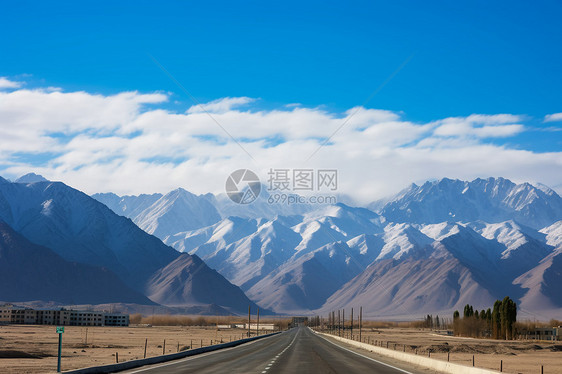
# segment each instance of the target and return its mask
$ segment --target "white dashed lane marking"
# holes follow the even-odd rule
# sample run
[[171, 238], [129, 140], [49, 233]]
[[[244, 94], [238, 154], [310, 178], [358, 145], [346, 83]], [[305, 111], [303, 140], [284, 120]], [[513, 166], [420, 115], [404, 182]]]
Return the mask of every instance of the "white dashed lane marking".
[[289, 345], [286, 347], [278, 354], [266, 365], [265, 370], [264, 370], [260, 373], [265, 374], [268, 372], [268, 371], [279, 357], [288, 349], [291, 347], [297, 338], [297, 337], [300, 332], [299, 330]]

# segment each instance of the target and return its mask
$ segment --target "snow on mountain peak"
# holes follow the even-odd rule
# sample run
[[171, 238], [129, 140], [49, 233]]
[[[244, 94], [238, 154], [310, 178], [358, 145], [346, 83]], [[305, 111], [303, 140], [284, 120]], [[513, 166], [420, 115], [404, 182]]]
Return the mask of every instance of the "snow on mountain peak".
[[549, 225], [562, 218], [562, 199], [553, 191], [545, 194], [544, 189], [534, 187], [530, 183], [516, 184], [507, 179], [501, 178], [476, 179], [470, 182], [445, 178], [438, 181], [429, 181], [418, 187], [414, 185], [399, 194], [381, 209], [381, 215], [391, 222], [407, 222], [425, 224], [434, 224], [453, 219], [462, 222], [470, 222], [481, 220], [492, 223], [503, 222], [512, 219], [531, 227], [538, 229]]
[[424, 225], [420, 231], [427, 236], [437, 241], [439, 241], [449, 236], [454, 235], [459, 233], [459, 225], [455, 223], [447, 222], [441, 222], [443, 223]]
[[384, 232], [384, 238], [385, 244], [376, 260], [379, 260], [391, 258], [397, 260], [412, 254], [414, 250], [421, 249], [427, 245], [431, 244], [433, 240], [409, 224], [403, 223], [397, 224], [390, 224], [385, 227]]
[[556, 247], [562, 247], [562, 220], [557, 222], [556, 222], [550, 226], [544, 228], [538, 231], [546, 235], [546, 240], [547, 244]]
[[15, 180], [15, 183], [26, 183], [24, 184], [32, 183], [43, 182], [47, 182], [49, 181], [42, 176], [34, 173], [29, 173], [22, 176]]

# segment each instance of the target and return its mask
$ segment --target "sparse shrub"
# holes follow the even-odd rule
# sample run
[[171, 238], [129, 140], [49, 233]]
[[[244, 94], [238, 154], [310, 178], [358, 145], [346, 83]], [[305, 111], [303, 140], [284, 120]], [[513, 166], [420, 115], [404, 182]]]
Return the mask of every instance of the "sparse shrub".
[[139, 313], [136, 314], [131, 314], [129, 318], [130, 324], [140, 324], [142, 320], [143, 316]]

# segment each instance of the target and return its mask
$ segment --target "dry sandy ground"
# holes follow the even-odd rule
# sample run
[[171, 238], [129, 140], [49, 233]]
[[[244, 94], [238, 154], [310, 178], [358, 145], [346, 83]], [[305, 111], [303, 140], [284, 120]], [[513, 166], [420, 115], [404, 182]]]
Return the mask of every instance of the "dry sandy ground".
[[[119, 362], [140, 358], [144, 356], [145, 339], [148, 339], [147, 350], [147, 357], [162, 355], [164, 340], [165, 338], [165, 353], [175, 353], [179, 349], [185, 349], [192, 344], [194, 348], [213, 343], [217, 343], [240, 339], [246, 331], [239, 329], [222, 330], [218, 332], [216, 328], [192, 327], [88, 327], [66, 326], [63, 336], [62, 363], [62, 371], [85, 367], [116, 363], [115, 353], [118, 353]], [[0, 373], [55, 373], [57, 365], [58, 337], [53, 326], [10, 325], [0, 327]], [[31, 355], [31, 358], [3, 358], [7, 356], [13, 357], [14, 353]]]
[[[503, 360], [503, 372], [508, 373], [537, 374], [541, 373], [541, 365], [544, 365], [544, 374], [562, 374], [562, 342], [510, 341], [502, 341], [487, 339], [477, 339], [445, 336], [426, 329], [402, 328], [369, 328], [362, 331], [362, 340], [387, 347], [387, 341], [389, 349], [394, 349], [411, 353], [428, 356], [447, 361], [447, 353], [451, 362], [472, 366], [472, 358], [474, 354], [475, 366], [499, 371], [501, 361]], [[358, 330], [354, 330], [354, 339], [358, 341]]]
[[[507, 342], [492, 340], [461, 338], [438, 335], [431, 331], [407, 328], [370, 328], [363, 332], [362, 337], [385, 347], [387, 342], [391, 349], [403, 350], [406, 344], [406, 351], [426, 355], [431, 349], [431, 357], [446, 360], [448, 352], [452, 362], [468, 365], [472, 365], [472, 354], [475, 358], [476, 366], [497, 370], [503, 359], [503, 371], [509, 373], [540, 374], [540, 365], [544, 365], [544, 374], [562, 374], [562, 342], [555, 343], [514, 341]], [[164, 339], [166, 339], [165, 353], [174, 353], [192, 344], [194, 348], [200, 347], [202, 338], [204, 346], [214, 342], [224, 342], [241, 338], [246, 332], [240, 329], [224, 330], [218, 331], [214, 328], [190, 327], [81, 327], [67, 326], [63, 335], [63, 346], [62, 367], [63, 371], [77, 368], [115, 363], [117, 352], [120, 361], [143, 358], [145, 339], [148, 339], [147, 357], [154, 356], [162, 354]], [[58, 338], [54, 326], [39, 326], [12, 325], [0, 327], [0, 372], [5, 373], [56, 373]], [[12, 351], [7, 355], [13, 357], [14, 351], [32, 356], [29, 358], [4, 358], [6, 351]]]

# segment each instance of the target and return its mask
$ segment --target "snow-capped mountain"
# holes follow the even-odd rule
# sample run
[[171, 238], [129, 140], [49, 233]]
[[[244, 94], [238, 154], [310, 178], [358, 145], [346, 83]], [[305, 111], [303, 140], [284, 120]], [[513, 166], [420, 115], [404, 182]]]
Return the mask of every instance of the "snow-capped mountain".
[[0, 300], [16, 302], [34, 300], [45, 300], [71, 304], [88, 303], [130, 303], [154, 305], [146, 296], [124, 284], [115, 274], [107, 269], [67, 261], [49, 249], [32, 243], [16, 232], [4, 222], [0, 220]]
[[494, 224], [482, 224], [478, 222], [472, 225], [484, 238], [497, 241], [506, 248], [501, 252], [501, 261], [506, 269], [510, 269], [513, 275], [517, 276], [539, 264], [539, 262], [551, 253], [554, 248], [546, 242], [546, 235], [510, 220], [505, 222]]
[[503, 247], [500, 243], [485, 238], [470, 228], [457, 224], [426, 225], [419, 232], [413, 226], [399, 227], [398, 235], [386, 236], [385, 239], [401, 237], [406, 244], [401, 247], [413, 248], [405, 252], [398, 252], [394, 257], [380, 256], [363, 272], [351, 280], [329, 298], [320, 310], [324, 312], [333, 309], [338, 305], [361, 305], [372, 314], [374, 310], [378, 316], [390, 316], [413, 317], [420, 309], [432, 313], [451, 313], [468, 303], [480, 306], [490, 305], [502, 292], [519, 298], [524, 292], [510, 282], [514, 279], [507, 275], [508, 268], [501, 266], [500, 260]]
[[279, 268], [272, 271], [247, 291], [250, 298], [258, 300], [261, 305], [277, 311], [288, 313], [319, 308], [331, 294], [335, 292], [344, 284], [365, 269], [363, 265], [355, 259], [346, 243], [338, 242], [332, 243], [299, 257], [293, 257]]
[[[165, 238], [166, 243], [181, 251], [198, 255], [213, 268], [247, 292], [255, 302], [279, 312], [302, 313], [316, 309], [323, 311], [336, 306], [363, 302], [377, 315], [398, 310], [404, 315], [424, 309], [429, 312], [449, 310], [468, 303], [484, 306], [506, 294], [523, 301], [530, 291], [521, 285], [524, 274], [532, 272], [534, 280], [541, 278], [535, 274], [553, 274], [559, 265], [557, 261], [548, 260], [562, 240], [560, 197], [546, 186], [518, 185], [501, 178], [467, 182], [445, 179], [410, 188], [381, 204], [381, 216], [368, 209], [350, 207], [343, 204], [316, 207], [294, 215], [254, 218], [229, 216], [214, 224], [193, 230], [184, 230]], [[529, 305], [528, 312], [537, 311], [538, 305]], [[546, 283], [534, 282], [544, 289]], [[209, 198], [215, 205], [217, 199]]]
[[180, 188], [163, 195], [158, 194], [120, 197], [114, 194], [97, 194], [92, 197], [105, 204], [116, 213], [132, 219], [139, 227], [148, 233], [154, 235], [163, 240], [182, 231], [192, 230], [208, 226], [218, 222], [221, 218], [214, 206], [209, 201], [209, 196], [198, 196]]
[[219, 221], [221, 218], [215, 208], [205, 197], [197, 196], [185, 190], [180, 188], [165, 195], [150, 206], [137, 215], [133, 220], [138, 226], [147, 232], [160, 238], [164, 238], [182, 231], [191, 230], [211, 225]]
[[191, 231], [181, 232], [166, 238], [164, 242], [182, 252], [191, 252], [193, 249], [198, 248], [198, 255], [204, 259], [218, 249], [248, 236], [255, 232], [260, 224], [263, 220], [248, 219], [237, 217], [229, 217], [213, 225], [200, 229]]
[[251, 219], [264, 219], [271, 220], [278, 216], [282, 216], [303, 215], [317, 208], [317, 206], [308, 204], [271, 203], [270, 198], [275, 199], [275, 192], [268, 191], [268, 186], [262, 184], [260, 194], [256, 200], [250, 204], [238, 204], [233, 202], [227, 195], [223, 193], [216, 195], [206, 195], [211, 203], [216, 207], [217, 211], [221, 214], [222, 218], [226, 218], [232, 216]]
[[29, 173], [27, 174], [22, 176], [15, 180], [15, 183], [27, 183], [46, 182], [49, 181], [42, 176], [34, 173]]
[[[300, 216], [278, 217], [272, 220], [260, 220], [228, 218], [208, 230], [199, 230], [183, 236], [187, 238], [202, 238], [202, 233], [207, 232], [208, 241], [192, 249], [189, 253], [196, 254], [231, 281], [246, 291], [291, 259], [300, 257], [327, 244], [339, 241], [345, 241], [364, 232], [370, 233], [380, 231], [380, 217], [374, 213], [361, 208], [353, 208], [339, 204]], [[185, 248], [185, 240], [179, 244]], [[237, 223], [236, 230], [233, 223]]]
[[[411, 316], [452, 312], [468, 303], [478, 308], [488, 307], [497, 299], [508, 295], [517, 300], [523, 315], [534, 316], [547, 309], [550, 317], [561, 318], [559, 279], [562, 272], [562, 201], [555, 192], [542, 185], [516, 184], [500, 177], [469, 182], [447, 179], [411, 186], [394, 197], [377, 202], [378, 214], [369, 209], [342, 204], [318, 206], [277, 207], [262, 201], [243, 206], [232, 203], [225, 195], [195, 195], [181, 189], [162, 195], [119, 196], [111, 194], [93, 195], [120, 215], [127, 217], [148, 233], [156, 235], [178, 252], [157, 241], [167, 249], [157, 252], [167, 259], [154, 259], [153, 251], [134, 248], [138, 259], [126, 249], [135, 245], [121, 242], [109, 233], [138, 230], [132, 222], [68, 193], [44, 192], [58, 185], [49, 182], [11, 183], [0, 179], [0, 217], [30, 239], [51, 248], [67, 259], [85, 259], [91, 263], [107, 267], [119, 275], [132, 273], [131, 267], [151, 266], [150, 271], [143, 271], [143, 292], [154, 301], [171, 305], [214, 303], [209, 297], [219, 297], [233, 309], [249, 304], [242, 290], [257, 304], [277, 312], [292, 313], [321, 313], [348, 306], [364, 306], [365, 316]], [[14, 187], [35, 192], [19, 196]], [[205, 284], [220, 290], [213, 293], [205, 292]], [[11, 199], [26, 201], [13, 206], [5, 202]]]
[[[53, 251], [65, 261], [105, 269], [114, 274], [129, 287], [146, 295], [158, 295], [158, 287], [171, 287], [165, 283], [158, 283], [162, 278], [157, 276], [165, 270], [172, 270], [179, 274], [189, 274], [192, 287], [188, 288], [174, 299], [174, 305], [215, 304], [234, 310], [241, 305], [247, 305], [252, 303], [241, 291], [233, 292], [237, 287], [230, 284], [222, 277], [196, 257], [186, 254], [182, 255], [156, 238], [142, 230], [130, 220], [116, 214], [104, 205], [85, 194], [62, 183], [56, 182], [12, 183], [0, 178], [0, 219], [18, 233], [30, 241]], [[17, 272], [24, 273], [41, 272], [43, 269], [19, 268]], [[42, 266], [38, 262], [19, 262], [23, 265]], [[198, 299], [197, 295], [205, 294], [205, 299]], [[193, 267], [192, 262], [197, 264], [196, 271], [192, 271]], [[0, 300], [8, 301], [0, 293]], [[122, 287], [117, 282], [114, 287]], [[179, 258], [190, 260], [178, 261]]]
[[136, 226], [129, 220], [118, 216], [105, 206], [86, 195], [59, 182], [38, 182], [30, 184], [10, 183], [0, 184], [0, 218], [18, 232], [34, 243], [50, 248], [66, 260], [97, 266], [105, 267], [117, 274], [129, 285], [139, 289], [138, 285], [144, 283], [150, 274], [174, 260], [177, 256], [176, 252], [162, 243], [156, 238], [147, 234]]
[[160, 199], [163, 195], [158, 193], [154, 194], [142, 194], [138, 196], [119, 196], [113, 193], [98, 193], [91, 196], [105, 205], [117, 214], [132, 219], [139, 215], [143, 211]]
[[482, 221], [490, 223], [497, 223], [512, 220], [524, 225], [537, 229], [542, 228], [562, 219], [562, 198], [552, 190], [544, 186], [536, 187], [528, 183], [516, 184], [506, 179], [499, 178], [477, 179], [471, 182], [445, 179], [432, 182], [427, 182], [420, 186], [413, 184], [381, 208], [380, 214], [390, 221], [396, 222], [429, 224], [447, 221], [464, 222]]
[[265, 222], [257, 227], [256, 231], [237, 241], [224, 246], [216, 246], [213, 252], [209, 251], [209, 247], [203, 245], [189, 252], [198, 255], [213, 268], [217, 270], [233, 283], [246, 290], [290, 258], [295, 252], [295, 246], [301, 241], [302, 237], [278, 220], [273, 220]]
[[554, 247], [560, 247], [562, 244], [562, 221], [558, 221], [551, 225], [540, 230], [540, 233], [545, 234], [546, 243]]

